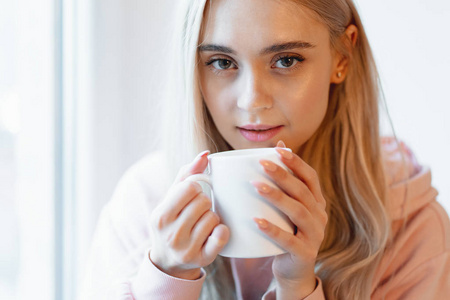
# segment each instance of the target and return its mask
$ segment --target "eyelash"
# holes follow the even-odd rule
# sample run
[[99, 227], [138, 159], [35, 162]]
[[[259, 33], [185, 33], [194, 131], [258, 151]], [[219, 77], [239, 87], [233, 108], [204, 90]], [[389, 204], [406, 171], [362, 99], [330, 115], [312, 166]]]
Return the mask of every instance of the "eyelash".
[[212, 58], [206, 62], [205, 61], [205, 65], [211, 68], [213, 72], [217, 73], [215, 74], [220, 74], [225, 71], [234, 69], [235, 68], [223, 69], [219, 69], [215, 68], [212, 64], [218, 61], [228, 61], [236, 66], [237, 66], [237, 64], [231, 60], [226, 58]]
[[[299, 68], [301, 63], [306, 60], [303, 56], [299, 55], [294, 55], [290, 54], [288, 55], [280, 55], [274, 59], [274, 64], [283, 59], [293, 59], [297, 61], [297, 62], [294, 66], [290, 67], [283, 68], [279, 68], [282, 72], [286, 72], [293, 71]], [[212, 58], [206, 62], [205, 61], [205, 65], [209, 67], [215, 72], [218, 74], [225, 71], [234, 69], [236, 68], [222, 69], [218, 69], [211, 65], [218, 61], [228, 61], [236, 66], [238, 65], [233, 61], [229, 59], [225, 58]]]
[[274, 59], [275, 63], [283, 59], [292, 59], [296, 60], [296, 61], [295, 65], [291, 67], [281, 68], [279, 68], [283, 71], [293, 71], [298, 69], [303, 61], [305, 61], [305, 59], [303, 56], [299, 55], [288, 54], [286, 55], [280, 55]]

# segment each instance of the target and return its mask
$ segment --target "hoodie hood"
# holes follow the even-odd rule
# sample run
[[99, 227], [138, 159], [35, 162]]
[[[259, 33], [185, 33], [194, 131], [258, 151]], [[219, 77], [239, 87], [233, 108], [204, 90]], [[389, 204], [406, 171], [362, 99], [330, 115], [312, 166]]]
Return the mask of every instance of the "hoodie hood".
[[388, 213], [392, 220], [396, 220], [403, 219], [409, 215], [419, 210], [435, 199], [438, 194], [437, 190], [432, 187], [432, 177], [429, 167], [421, 166], [417, 161], [411, 150], [403, 142], [399, 141], [392, 137], [382, 138], [383, 157], [388, 186], [388, 194], [386, 206]]

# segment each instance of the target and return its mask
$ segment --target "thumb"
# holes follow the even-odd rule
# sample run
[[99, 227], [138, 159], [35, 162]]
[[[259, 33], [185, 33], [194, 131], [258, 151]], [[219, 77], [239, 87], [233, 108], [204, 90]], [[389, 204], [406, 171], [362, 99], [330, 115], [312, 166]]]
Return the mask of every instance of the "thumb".
[[203, 173], [206, 168], [208, 164], [208, 160], [207, 157], [210, 153], [210, 151], [206, 150], [197, 155], [197, 156], [193, 161], [193, 162], [183, 167], [180, 171], [177, 176], [176, 182], [180, 182], [185, 180], [188, 177], [194, 174], [196, 174]]

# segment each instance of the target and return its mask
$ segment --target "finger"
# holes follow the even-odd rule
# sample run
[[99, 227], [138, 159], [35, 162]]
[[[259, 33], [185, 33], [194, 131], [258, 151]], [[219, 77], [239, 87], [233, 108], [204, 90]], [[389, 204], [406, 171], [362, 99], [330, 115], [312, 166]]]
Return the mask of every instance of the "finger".
[[290, 233], [283, 230], [277, 226], [266, 220], [262, 219], [255, 218], [254, 220], [260, 230], [270, 238], [282, 248], [288, 252], [295, 256], [302, 256], [302, 260], [307, 260], [313, 262], [316, 260], [320, 243], [322, 241], [317, 241], [317, 245], [313, 245], [304, 241]]
[[310, 224], [314, 221], [311, 213], [301, 202], [293, 200], [280, 190], [276, 188], [273, 188], [268, 185], [264, 183], [255, 181], [250, 183], [256, 188], [257, 192], [271, 203], [287, 216], [298, 228], [311, 228]]
[[185, 235], [190, 236], [193, 229], [205, 213], [209, 211], [212, 207], [212, 203], [210, 199], [207, 195], [203, 193], [199, 193], [195, 198], [188, 203], [180, 213], [177, 218], [177, 222], [179, 222], [183, 232]]
[[328, 216], [324, 208], [321, 208], [320, 205], [315, 205], [311, 211], [301, 203], [290, 198], [279, 189], [270, 187], [269, 185], [259, 182], [252, 182], [258, 193], [283, 212], [291, 221], [297, 228], [298, 232], [293, 234], [302, 236], [314, 241], [320, 239], [320, 243], [323, 239], [323, 234], [328, 220]]
[[270, 176], [272, 180], [276, 183], [278, 187], [291, 197], [297, 200], [302, 202], [308, 209], [312, 210], [318, 204], [314, 196], [306, 184], [304, 183], [286, 170], [273, 162], [268, 160], [260, 160], [260, 163], [263, 167], [266, 174]]
[[260, 230], [270, 238], [281, 247], [287, 251], [291, 253], [297, 253], [302, 250], [302, 241], [291, 233], [283, 230], [277, 226], [266, 220], [258, 218], [254, 218], [254, 220]]
[[202, 192], [202, 187], [198, 183], [191, 181], [183, 181], [173, 186], [161, 205], [161, 214], [164, 215], [164, 222], [173, 222], [180, 214], [183, 209], [195, 198]]
[[326, 202], [322, 194], [318, 175], [316, 171], [298, 156], [289, 151], [285, 149], [280, 148], [276, 148], [276, 150], [279, 154], [282, 161], [289, 169], [293, 171], [294, 175], [296, 176], [308, 186], [314, 196], [315, 200], [319, 203], [324, 207], [326, 206]]
[[194, 242], [194, 248], [201, 249], [209, 237], [212, 233], [215, 227], [220, 224], [220, 219], [218, 215], [212, 211], [206, 211], [202, 216], [195, 225], [195, 226], [192, 230], [191, 234], [191, 238]]
[[184, 180], [188, 177], [194, 174], [196, 174], [203, 173], [206, 168], [208, 164], [208, 160], [207, 157], [211, 151], [207, 150], [206, 150], [197, 155], [197, 157], [189, 164], [183, 167], [179, 172], [175, 180], [175, 182], [180, 182]]
[[206, 260], [213, 260], [224, 247], [228, 241], [230, 233], [228, 227], [223, 224], [219, 224], [219, 225], [215, 227], [213, 231], [206, 241], [203, 247], [203, 255]]

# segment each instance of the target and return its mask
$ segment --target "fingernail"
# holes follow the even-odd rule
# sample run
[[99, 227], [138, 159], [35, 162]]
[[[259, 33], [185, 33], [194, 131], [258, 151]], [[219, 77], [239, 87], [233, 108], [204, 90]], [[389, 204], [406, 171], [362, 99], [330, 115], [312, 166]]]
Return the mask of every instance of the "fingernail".
[[261, 229], [266, 229], [268, 228], [268, 224], [266, 220], [264, 219], [255, 218], [253, 219], [257, 224], [257, 226]]
[[251, 183], [258, 191], [262, 193], [267, 194], [271, 191], [271, 187], [270, 186], [266, 184], [261, 182], [251, 181]]
[[209, 155], [210, 151], [208, 150], [206, 150], [202, 152], [197, 156], [200, 157], [204, 157], [208, 155]]
[[285, 143], [281, 140], [280, 139], [277, 143], [277, 147], [283, 148], [287, 148], [286, 147]]
[[277, 167], [273, 162], [265, 160], [261, 160], [260, 162], [263, 167], [267, 170], [271, 172], [272, 172], [276, 171]]
[[279, 148], [276, 149], [276, 150], [283, 158], [288, 159], [292, 159], [293, 155], [294, 154], [290, 151], [285, 149]]
[[198, 154], [194, 160], [194, 162], [196, 162], [202, 158], [206, 157], [210, 152], [209, 150], [206, 150]]

